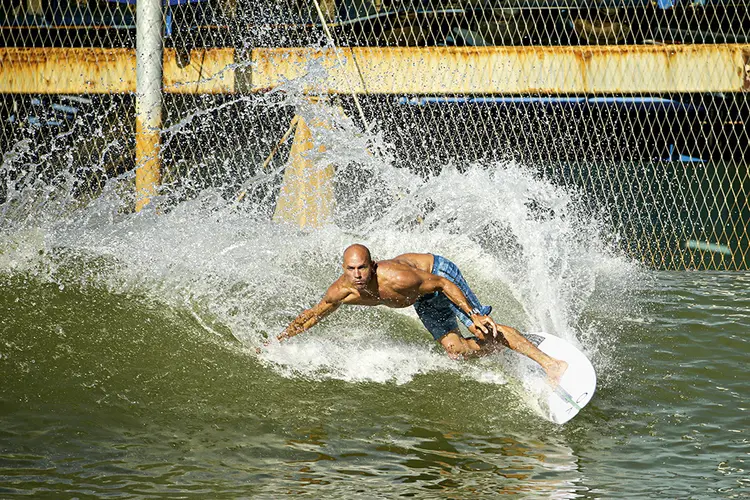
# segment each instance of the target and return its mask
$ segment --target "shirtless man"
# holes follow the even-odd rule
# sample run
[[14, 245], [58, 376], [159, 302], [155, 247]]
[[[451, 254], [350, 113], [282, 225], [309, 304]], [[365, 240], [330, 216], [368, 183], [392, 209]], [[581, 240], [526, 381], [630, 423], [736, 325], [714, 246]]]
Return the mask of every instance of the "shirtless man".
[[[567, 367], [567, 363], [550, 357], [538, 349], [514, 328], [497, 324], [489, 315], [491, 307], [481, 305], [455, 265], [447, 259], [436, 255], [411, 253], [400, 255], [392, 259], [378, 262], [372, 261], [369, 250], [364, 245], [354, 244], [346, 249], [343, 256], [343, 274], [329, 287], [322, 300], [315, 306], [302, 312], [277, 338], [282, 341], [305, 331], [333, 312], [342, 304], [375, 306], [385, 305], [396, 309], [414, 305], [420, 319], [433, 336], [445, 349], [450, 357], [456, 359], [463, 356], [490, 352], [505, 345], [537, 362], [546, 371], [550, 382], [557, 384]], [[464, 336], [458, 328], [456, 316], [466, 325], [472, 335]]]

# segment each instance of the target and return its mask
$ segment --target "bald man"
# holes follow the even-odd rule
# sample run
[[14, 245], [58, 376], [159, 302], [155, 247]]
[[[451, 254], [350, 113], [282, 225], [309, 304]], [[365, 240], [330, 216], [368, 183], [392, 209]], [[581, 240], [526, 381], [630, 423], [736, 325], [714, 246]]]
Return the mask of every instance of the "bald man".
[[[390, 260], [374, 262], [366, 246], [355, 244], [348, 247], [343, 254], [343, 274], [329, 287], [321, 301], [315, 306], [300, 313], [277, 338], [281, 341], [302, 333], [336, 310], [342, 304], [374, 306], [383, 305], [394, 308], [413, 306], [425, 327], [445, 349], [450, 357], [455, 359], [469, 355], [486, 353], [505, 346], [527, 356], [541, 365], [553, 383], [558, 383], [568, 363], [547, 356], [512, 327], [497, 324], [489, 315], [491, 306], [482, 306], [467, 284], [456, 265], [447, 259], [438, 255], [411, 253], [400, 255]], [[457, 317], [467, 326], [470, 334], [463, 335], [458, 326]]]

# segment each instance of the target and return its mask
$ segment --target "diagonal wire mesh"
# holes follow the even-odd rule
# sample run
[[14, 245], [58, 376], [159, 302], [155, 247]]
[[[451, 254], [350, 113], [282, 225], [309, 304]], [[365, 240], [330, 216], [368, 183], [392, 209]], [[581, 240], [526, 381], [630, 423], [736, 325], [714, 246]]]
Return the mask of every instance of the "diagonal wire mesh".
[[[349, 67], [331, 97], [362, 130], [373, 125], [391, 146], [396, 166], [432, 176], [448, 164], [463, 168], [475, 162], [517, 161], [560, 184], [580, 189], [591, 209], [605, 214], [625, 251], [656, 268], [747, 269], [750, 265], [748, 233], [750, 177], [748, 172], [750, 61], [748, 5], [740, 1], [616, 0], [594, 4], [577, 0], [405, 0], [262, 0], [167, 0], [162, 7], [164, 110], [160, 152], [163, 184], [181, 186], [181, 197], [195, 196], [213, 186], [232, 196], [264, 170], [280, 176], [292, 141], [283, 141], [299, 102], [258, 83], [261, 49], [337, 49], [328, 71]], [[16, 217], [30, 209], [19, 196], [19, 187], [33, 181], [44, 186], [66, 183], [80, 204], [99, 196], [107, 181], [135, 170], [135, 80], [136, 10], [134, 1], [76, 0], [14, 0], [0, 7], [0, 67], [4, 66], [0, 106], [3, 185], [0, 196]], [[397, 59], [406, 55], [438, 66], [405, 74]], [[660, 63], [632, 64], [632, 58], [645, 53], [664, 54]], [[318, 69], [302, 56], [296, 75], [308, 77]], [[669, 64], [675, 64], [670, 85], [654, 83]], [[298, 54], [290, 50], [268, 66], [281, 71], [291, 65], [277, 63]], [[273, 200], [279, 189], [267, 185], [254, 194]], [[394, 75], [391, 83], [371, 77], [376, 60], [383, 75]], [[503, 47], [504, 58], [477, 57]], [[452, 66], [444, 61], [458, 53], [466, 61]], [[733, 66], [721, 65], [720, 55], [731, 52]], [[606, 50], [605, 64], [594, 64], [599, 50]], [[619, 78], [621, 89], [605, 87], [610, 79]], [[588, 84], [566, 86], [583, 77]]]

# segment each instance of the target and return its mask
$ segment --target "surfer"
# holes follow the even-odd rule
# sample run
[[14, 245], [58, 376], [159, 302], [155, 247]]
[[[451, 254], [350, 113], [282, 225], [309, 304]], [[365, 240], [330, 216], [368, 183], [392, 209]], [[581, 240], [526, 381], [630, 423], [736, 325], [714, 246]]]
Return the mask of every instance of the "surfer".
[[[544, 353], [512, 327], [497, 324], [490, 316], [491, 306], [482, 306], [466, 282], [457, 266], [446, 258], [431, 254], [406, 253], [389, 260], [376, 262], [372, 260], [369, 250], [361, 244], [348, 246], [343, 255], [343, 273], [328, 289], [319, 303], [299, 314], [277, 338], [281, 341], [302, 333], [336, 310], [342, 304], [373, 306], [382, 305], [394, 308], [401, 308], [413, 305], [422, 323], [453, 359], [474, 355], [486, 354], [506, 346], [536, 361], [546, 372], [551, 382], [557, 385], [567, 366], [567, 362], [552, 358]], [[457, 325], [457, 317], [465, 324], [470, 333], [464, 335]]]

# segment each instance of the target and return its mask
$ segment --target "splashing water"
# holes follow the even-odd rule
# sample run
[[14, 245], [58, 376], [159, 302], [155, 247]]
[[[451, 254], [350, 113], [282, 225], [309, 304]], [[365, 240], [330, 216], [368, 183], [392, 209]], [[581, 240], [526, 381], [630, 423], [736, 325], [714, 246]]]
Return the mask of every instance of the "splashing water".
[[[290, 92], [279, 101], [275, 96], [259, 105], [294, 106], [297, 112], [311, 122], [321, 118], [333, 126], [312, 131], [327, 148], [314, 159], [319, 164], [337, 164], [335, 187], [337, 204], [331, 223], [317, 231], [305, 231], [269, 221], [280, 172], [256, 173], [240, 186], [251, 194], [240, 203], [235, 196], [237, 189], [206, 188], [186, 200], [180, 183], [163, 187], [160, 212], [149, 208], [136, 215], [125, 210], [132, 202], [130, 174], [109, 179], [100, 195], [83, 205], [75, 199], [75, 176], [69, 168], [48, 181], [33, 176], [33, 166], [18, 168], [27, 144], [18, 144], [4, 156], [2, 171], [8, 189], [1, 210], [0, 273], [31, 273], [64, 286], [102, 286], [113, 293], [141, 295], [191, 312], [211, 331], [226, 329], [251, 353], [267, 337], [280, 332], [297, 313], [315, 303], [338, 274], [342, 249], [355, 241], [369, 245], [376, 259], [386, 259], [405, 252], [430, 252], [444, 255], [457, 263], [483, 302], [494, 305], [494, 319], [523, 330], [541, 329], [575, 342], [593, 355], [610, 340], [609, 332], [599, 332], [586, 313], [594, 308], [614, 317], [626, 306], [629, 284], [638, 277], [637, 266], [610, 249], [600, 219], [583, 209], [576, 192], [559, 187], [524, 166], [513, 162], [446, 166], [438, 176], [424, 177], [394, 166], [389, 147], [380, 133], [364, 134], [334, 106], [300, 99], [299, 92]], [[422, 373], [449, 371], [481, 382], [504, 383], [505, 377], [486, 360], [463, 364], [450, 361], [422, 327], [412, 310], [344, 308], [311, 332], [283, 345], [273, 344], [260, 355], [268, 367], [290, 377], [332, 378], [340, 380], [406, 383]], [[184, 133], [190, 126], [189, 118], [166, 131], [167, 135]]]

